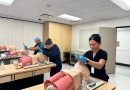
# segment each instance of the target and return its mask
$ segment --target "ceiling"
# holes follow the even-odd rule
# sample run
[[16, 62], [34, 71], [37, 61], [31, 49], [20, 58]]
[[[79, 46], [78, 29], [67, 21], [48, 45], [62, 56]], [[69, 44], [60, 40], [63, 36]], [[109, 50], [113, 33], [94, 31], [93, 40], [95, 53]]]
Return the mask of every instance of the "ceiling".
[[[5, 17], [13, 18], [18, 19], [26, 20], [31, 21], [43, 23], [46, 21], [52, 21], [61, 23], [70, 24], [72, 25], [84, 23], [97, 21], [111, 19], [121, 17], [130, 16], [130, 11], [126, 11], [117, 6], [109, 0], [15, 0], [11, 6], [0, 5], [0, 16]], [[72, 15], [83, 19], [79, 21], [78, 22], [74, 22], [67, 20], [57, 18], [58, 15], [62, 15], [60, 14], [67, 14]], [[47, 14], [51, 16], [43, 15], [41, 14]]]

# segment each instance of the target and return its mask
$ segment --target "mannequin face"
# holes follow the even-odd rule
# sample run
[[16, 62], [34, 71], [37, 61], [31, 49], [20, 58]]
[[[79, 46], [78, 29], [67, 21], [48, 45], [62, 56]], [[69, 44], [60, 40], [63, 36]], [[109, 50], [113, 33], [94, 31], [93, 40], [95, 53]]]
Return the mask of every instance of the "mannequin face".
[[92, 51], [96, 51], [100, 49], [100, 45], [102, 44], [96, 42], [95, 40], [90, 40], [89, 43], [89, 45], [92, 50]]

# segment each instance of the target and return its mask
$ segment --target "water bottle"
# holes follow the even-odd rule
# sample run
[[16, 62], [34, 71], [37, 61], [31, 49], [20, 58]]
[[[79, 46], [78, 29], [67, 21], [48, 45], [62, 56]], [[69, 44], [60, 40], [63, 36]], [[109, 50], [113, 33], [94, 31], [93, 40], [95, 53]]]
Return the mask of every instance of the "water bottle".
[[2, 60], [1, 65], [1, 69], [4, 69], [4, 62]]

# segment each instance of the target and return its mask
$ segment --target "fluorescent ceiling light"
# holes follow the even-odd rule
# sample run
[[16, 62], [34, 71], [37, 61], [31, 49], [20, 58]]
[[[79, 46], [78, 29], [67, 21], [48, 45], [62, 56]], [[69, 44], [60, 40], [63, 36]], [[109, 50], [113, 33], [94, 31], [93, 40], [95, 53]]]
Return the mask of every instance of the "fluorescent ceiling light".
[[15, 0], [0, 0], [0, 4], [5, 5], [6, 5], [10, 6], [14, 1]]
[[56, 17], [60, 18], [65, 19], [72, 21], [78, 21], [82, 19], [80, 18], [66, 14], [63, 14]]
[[111, 0], [111, 1], [120, 7], [125, 10], [130, 10], [130, 0]]

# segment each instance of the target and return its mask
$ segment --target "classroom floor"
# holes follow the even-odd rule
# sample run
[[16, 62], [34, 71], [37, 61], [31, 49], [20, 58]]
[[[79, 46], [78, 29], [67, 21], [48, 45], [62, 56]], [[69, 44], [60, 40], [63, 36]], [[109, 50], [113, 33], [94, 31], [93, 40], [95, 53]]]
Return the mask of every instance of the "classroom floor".
[[109, 74], [110, 78], [109, 82], [113, 83], [116, 87], [116, 90], [130, 90], [129, 86], [130, 88], [130, 67], [128, 67], [120, 66], [116, 65], [116, 74], [111, 74], [110, 75]]
[[[109, 82], [115, 85], [116, 86], [116, 90], [130, 90], [129, 86], [130, 88], [130, 67], [118, 66], [117, 64], [116, 69], [116, 74], [109, 74], [110, 80], [109, 78]], [[64, 63], [63, 64], [63, 69], [70, 69], [74, 67], [68, 64]], [[47, 74], [46, 72], [45, 76], [45, 80], [49, 78], [50, 77], [48, 72]]]

